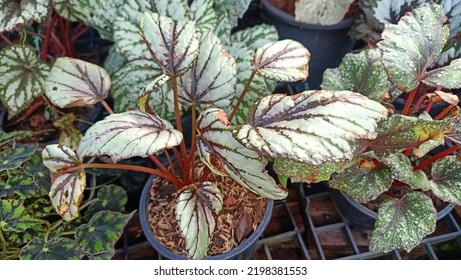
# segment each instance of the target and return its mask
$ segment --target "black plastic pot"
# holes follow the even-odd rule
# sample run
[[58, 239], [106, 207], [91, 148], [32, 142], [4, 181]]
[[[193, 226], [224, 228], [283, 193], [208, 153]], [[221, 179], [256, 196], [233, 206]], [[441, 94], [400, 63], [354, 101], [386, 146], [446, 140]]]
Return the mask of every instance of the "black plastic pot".
[[269, 0], [261, 0], [261, 2], [267, 21], [275, 26], [278, 32], [280, 39], [293, 39], [303, 44], [311, 52], [311, 59], [309, 63], [309, 76], [307, 81], [310, 89], [318, 89], [323, 79], [323, 73], [328, 68], [334, 68], [338, 66], [345, 54], [353, 49], [355, 42], [348, 34], [352, 23], [352, 19], [346, 19], [335, 25], [327, 26], [306, 24], [295, 21], [295, 17], [280, 10], [271, 4]]
[[[265, 213], [261, 222], [253, 233], [248, 238], [241, 242], [238, 246], [231, 250], [222, 254], [206, 257], [203, 259], [210, 260], [243, 260], [250, 259], [255, 251], [257, 246], [257, 241], [270, 221], [273, 208], [273, 200], [268, 199], [268, 201]], [[139, 216], [142, 229], [146, 238], [153, 247], [163, 258], [173, 260], [183, 260], [187, 259], [186, 257], [175, 253], [166, 248], [158, 242], [153, 233], [148, 222], [148, 206], [150, 199], [150, 190], [152, 186], [152, 182], [156, 175], [152, 175], [147, 181], [142, 192], [140, 201], [139, 212]]]
[[[371, 231], [374, 227], [377, 217], [377, 213], [371, 210], [350, 197], [343, 192], [335, 189], [330, 188], [330, 192], [332, 200], [338, 213], [346, 223], [352, 227], [360, 230]], [[446, 216], [454, 207], [453, 203], [448, 205], [437, 213], [437, 220], [439, 220]]]

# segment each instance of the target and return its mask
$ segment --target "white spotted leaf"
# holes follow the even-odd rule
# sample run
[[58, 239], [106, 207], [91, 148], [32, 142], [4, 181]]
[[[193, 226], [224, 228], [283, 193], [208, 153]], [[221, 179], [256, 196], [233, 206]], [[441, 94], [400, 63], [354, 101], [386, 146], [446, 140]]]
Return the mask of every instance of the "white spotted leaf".
[[10, 31], [19, 25], [26, 25], [34, 21], [41, 22], [48, 14], [50, 5], [48, 0], [26, 0], [16, 1], [4, 0], [0, 5], [0, 33], [6, 31]]
[[419, 170], [414, 171], [412, 164], [409, 158], [401, 153], [395, 153], [397, 154], [392, 154], [386, 157], [382, 158], [383, 163], [384, 163], [391, 168], [392, 178], [401, 182], [409, 184], [412, 188], [417, 189], [427, 190], [429, 187], [429, 181], [426, 175], [423, 171]]
[[349, 10], [354, 0], [331, 0], [327, 1], [321, 0], [298, 0], [295, 4], [295, 20], [303, 23], [317, 25], [333, 25], [338, 23], [344, 18], [346, 14]]
[[461, 58], [451, 61], [450, 65], [429, 71], [421, 82], [434, 87], [440, 87], [450, 89], [456, 89], [461, 88]]
[[459, 205], [461, 204], [461, 164], [456, 156], [448, 156], [444, 158], [437, 161], [433, 164], [431, 172], [432, 178], [430, 181], [430, 188], [433, 193], [439, 198], [445, 201]]

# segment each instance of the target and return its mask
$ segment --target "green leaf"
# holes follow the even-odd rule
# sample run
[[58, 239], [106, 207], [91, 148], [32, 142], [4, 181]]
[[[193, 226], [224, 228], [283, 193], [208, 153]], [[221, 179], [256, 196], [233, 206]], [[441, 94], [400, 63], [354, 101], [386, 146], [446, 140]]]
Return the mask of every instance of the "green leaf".
[[369, 49], [356, 54], [346, 54], [338, 68], [331, 69], [327, 69], [324, 74], [321, 88], [325, 90], [347, 90], [360, 93], [370, 98], [371, 99], [379, 102], [383, 100], [389, 88], [389, 83], [387, 78], [387, 74], [381, 61], [381, 52], [376, 49]]
[[69, 58], [58, 58], [55, 62], [45, 83], [46, 95], [50, 100], [54, 104], [61, 108], [81, 106], [86, 106], [97, 103], [107, 98], [111, 85], [111, 81], [108, 73], [103, 68], [91, 63], [77, 59]]
[[430, 183], [429, 187], [436, 196], [441, 199], [445, 201], [459, 205], [461, 204], [461, 164], [456, 156], [448, 156], [435, 162], [432, 166], [431, 174], [433, 179], [428, 183]]
[[98, 192], [97, 195], [97, 200], [89, 206], [85, 213], [85, 219], [90, 220], [93, 215], [100, 211], [107, 210], [118, 212], [122, 212], [125, 210], [125, 206], [128, 200], [127, 194], [125, 190], [121, 187], [116, 185], [111, 184], [103, 186]]
[[22, 260], [79, 260], [83, 258], [84, 254], [79, 247], [75, 240], [67, 238], [54, 238], [47, 241], [40, 239], [35, 239], [31, 241], [25, 246], [21, 249], [20, 258]]
[[259, 24], [253, 27], [249, 27], [234, 33], [231, 37], [231, 41], [235, 43], [243, 43], [247, 47], [253, 50], [257, 50], [258, 48], [262, 47], [267, 44], [274, 42], [278, 40], [278, 34], [276, 29], [273, 25], [263, 24]]
[[152, 11], [157, 13], [163, 16], [172, 18], [174, 20], [185, 20], [190, 12], [188, 8], [188, 0], [156, 0], [154, 1], [150, 0], [146, 0], [151, 2], [152, 7]]
[[199, 259], [204, 256], [211, 240], [212, 235], [216, 226], [217, 215], [221, 210], [223, 206], [223, 197], [219, 189], [211, 182], [201, 182], [191, 186], [186, 186], [177, 199], [175, 210], [175, 214], [178, 221], [181, 233], [185, 237], [186, 243], [186, 249], [189, 255], [193, 259]]
[[79, 20], [76, 16], [75, 18], [75, 12], [73, 6], [73, 1], [75, 0], [53, 0], [51, 1], [56, 12], [62, 17], [69, 21], [74, 22]]
[[108, 251], [101, 253], [93, 255], [87, 255], [88, 259], [91, 260], [108, 260], [112, 259], [112, 258], [115, 254], [115, 248], [110, 248]]
[[190, 19], [196, 22], [196, 28], [199, 30], [208, 31], [212, 31], [216, 25], [218, 20], [216, 12], [213, 8], [214, 0], [196, 0], [192, 2], [190, 7], [190, 11], [189, 15]]
[[17, 232], [15, 233], [23, 232], [30, 228], [35, 228], [43, 223], [41, 221], [34, 218], [27, 213], [25, 208], [20, 200], [6, 199], [2, 199], [0, 202], [0, 230], [6, 232]]
[[422, 81], [426, 84], [435, 87], [440, 87], [450, 89], [457, 88], [461, 88], [461, 57], [460, 59], [456, 59], [451, 62], [450, 65], [444, 67], [429, 71], [426, 75]]
[[104, 62], [103, 66], [110, 76], [112, 76], [118, 71], [127, 63], [127, 59], [126, 58], [120, 51], [117, 47], [118, 46], [114, 45], [110, 49]]
[[[171, 120], [175, 119], [174, 106], [174, 96], [172, 86], [172, 82], [169, 76], [163, 74], [155, 78], [142, 89], [138, 97], [137, 104], [140, 111], [146, 110], [158, 114], [162, 118], [167, 120]], [[179, 108], [180, 112], [184, 112], [185, 109], [181, 102], [179, 104]]]
[[275, 80], [279, 82], [286, 82], [303, 81], [307, 79], [308, 75], [308, 63], [310, 59], [310, 53], [301, 43], [288, 39], [285, 40], [269, 43], [259, 48], [256, 52], [254, 60], [254, 69], [261, 75], [267, 78]]
[[189, 106], [193, 104], [197, 104], [201, 108], [211, 107], [226, 108], [230, 106], [235, 96], [235, 86], [237, 81], [236, 76], [237, 72], [234, 58], [224, 50], [218, 38], [211, 32], [201, 32], [199, 39], [199, 46], [197, 58], [190, 68], [180, 79], [182, 85], [179, 97], [181, 102]]
[[[115, 244], [122, 234], [124, 228], [135, 213], [125, 214], [109, 211], [102, 211], [94, 215], [89, 222], [78, 227], [75, 236], [76, 240], [85, 253], [92, 256], [99, 255], [100, 257], [102, 253], [113, 252]], [[110, 258], [113, 256], [106, 255], [105, 258]]]
[[25, 162], [31, 159], [31, 158], [35, 153], [37, 149], [37, 145], [21, 145], [23, 146], [9, 148], [0, 152], [0, 171], [9, 170], [15, 169], [19, 167]]
[[50, 188], [49, 177], [49, 173], [45, 167], [39, 162], [40, 167], [34, 167], [32, 168], [28, 167], [25, 170], [21, 169], [17, 172], [10, 172], [11, 177], [7, 180], [0, 181], [0, 198], [9, 196], [13, 194], [16, 194], [23, 199], [41, 197], [47, 194]]
[[388, 25], [382, 34], [383, 40], [378, 43], [378, 47], [382, 52], [383, 57], [382, 60], [391, 81], [396, 87], [403, 91], [408, 92], [416, 88], [426, 75], [426, 69], [430, 67], [434, 64], [444, 45], [449, 35], [449, 26], [443, 25], [445, 21], [440, 5], [425, 5], [402, 17], [397, 25]]
[[195, 32], [195, 23], [191, 21], [175, 21], [170, 18], [154, 13], [144, 12], [141, 21], [141, 35], [146, 44], [153, 58], [162, 68], [165, 73], [170, 76], [178, 76], [185, 73], [192, 65], [198, 54], [199, 41]]
[[391, 168], [392, 172], [392, 178], [401, 182], [409, 184], [413, 188], [417, 189], [428, 190], [429, 186], [429, 181], [425, 173], [421, 170], [413, 171], [413, 165], [408, 157], [401, 153], [393, 154], [381, 159], [385, 164]]
[[371, 251], [389, 252], [394, 249], [404, 249], [408, 252], [420, 243], [423, 238], [434, 231], [436, 226], [436, 211], [432, 203], [431, 199], [422, 193], [418, 192], [412, 192], [405, 195], [402, 199], [398, 200], [388, 199], [381, 204], [378, 210], [378, 214], [375, 228], [372, 233], [369, 246]]
[[3, 1], [0, 5], [0, 33], [5, 31], [9, 31], [13, 30], [16, 26], [21, 25], [26, 25], [34, 21], [41, 22], [48, 14], [49, 4], [49, 0], [22, 0], [20, 1]]
[[232, 127], [228, 121], [226, 113], [222, 109], [212, 108], [202, 112], [197, 121], [198, 124], [199, 136], [197, 143], [197, 148], [201, 160], [215, 173], [221, 175], [228, 175], [238, 183], [251, 191], [267, 198], [282, 199], [286, 197], [288, 193], [285, 189], [280, 188], [266, 170], [267, 160], [256, 152], [243, 146], [232, 137]]
[[303, 23], [317, 25], [333, 25], [338, 23], [343, 20], [346, 14], [349, 10], [354, 0], [332, 0], [328, 1], [320, 0], [297, 0], [295, 7], [295, 20]]
[[306, 164], [288, 160], [280, 159], [274, 159], [274, 169], [276, 173], [289, 177], [291, 180], [291, 182], [298, 182], [315, 183], [330, 180], [331, 175], [336, 172], [340, 170], [345, 163], [330, 162], [326, 162], [319, 165], [314, 165]]
[[236, 139], [244, 145], [269, 157], [287, 159], [303, 163], [317, 165], [327, 161], [337, 162], [351, 159], [358, 139], [373, 139], [376, 135], [377, 122], [386, 116], [387, 110], [380, 104], [370, 100], [360, 94], [347, 91], [306, 91], [292, 96], [277, 94], [262, 98], [256, 105], [246, 124], [237, 128], [235, 133]]
[[92, 156], [109, 155], [114, 162], [125, 159], [137, 156], [145, 157], [166, 149], [179, 145], [182, 140], [182, 134], [172, 126], [169, 122], [162, 119], [156, 115], [135, 111], [128, 111], [128, 112], [110, 115], [103, 120], [96, 123], [88, 130], [82, 139], [76, 153], [82, 158]]
[[2, 102], [8, 110], [10, 119], [15, 114], [24, 109], [31, 104], [35, 97], [39, 96], [44, 93], [44, 85], [49, 69], [47, 65], [39, 62], [35, 51], [32, 47], [23, 45], [12, 45], [1, 50], [0, 51], [0, 98]]
[[238, 25], [238, 19], [243, 17], [244, 14], [248, 8], [250, 4], [251, 0], [215, 0], [214, 7], [216, 10], [217, 14], [221, 15], [225, 15], [228, 23], [230, 24], [231, 28]]

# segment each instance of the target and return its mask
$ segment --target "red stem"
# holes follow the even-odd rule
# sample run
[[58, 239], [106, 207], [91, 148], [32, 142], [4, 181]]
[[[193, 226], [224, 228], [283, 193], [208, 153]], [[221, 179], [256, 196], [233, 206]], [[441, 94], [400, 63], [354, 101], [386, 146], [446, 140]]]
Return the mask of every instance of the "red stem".
[[63, 38], [64, 40], [67, 52], [67, 55], [65, 55], [69, 57], [73, 57], [73, 51], [71, 45], [69, 30], [69, 22], [65, 20], [65, 19], [61, 17], [60, 19], [62, 23], [64, 30], [63, 34], [64, 38]]
[[459, 148], [456, 144], [451, 147], [429, 158], [423, 161], [414, 167], [413, 170], [420, 170], [428, 166], [434, 162], [451, 154]]
[[440, 120], [448, 114], [456, 105], [457, 104], [451, 104], [445, 108], [441, 113], [434, 118], [434, 120]]
[[110, 107], [105, 100], [101, 100], [100, 102], [101, 104], [109, 114], [113, 114], [114, 113], [112, 109]]
[[433, 104], [433, 102], [431, 101], [429, 101], [426, 106], [424, 110], [424, 111], [428, 113], [431, 109]]
[[75, 31], [74, 29], [74, 35], [70, 38], [72, 44], [74, 44], [77, 39], [86, 32], [90, 29], [90, 27], [85, 25], [81, 23], [79, 26], [78, 25]]
[[[175, 179], [170, 180], [172, 183], [178, 187], [182, 187], [184, 184], [173, 175], [158, 159], [156, 156], [152, 155], [148, 157], [159, 167], [161, 171], [170, 175], [170, 176]], [[172, 166], [171, 166], [172, 168], [174, 167]]]
[[[174, 76], [172, 78], [173, 87], [174, 101], [174, 106], [175, 116], [177, 128], [183, 134], [183, 130], [181, 120], [181, 115], [179, 107], [179, 92], [177, 78], [178, 77]], [[183, 162], [183, 167], [190, 167], [188, 160], [187, 151], [184, 138], [183, 139], [180, 144], [181, 151], [182, 155], [182, 157], [178, 157], [177, 159], [179, 162]], [[183, 169], [183, 173], [184, 177], [184, 181], [186, 184], [190, 183], [190, 170]]]
[[401, 114], [404, 115], [408, 115], [408, 113], [410, 109], [414, 99], [415, 98], [418, 87], [417, 87], [410, 92], [407, 100]]
[[50, 20], [49, 21], [48, 27], [46, 31], [45, 40], [44, 38], [44, 43], [41, 54], [41, 59], [44, 64], [47, 60], [47, 56], [49, 47], [49, 45], [51, 39], [51, 35], [55, 25], [58, 18], [54, 15], [52, 15]]
[[235, 116], [237, 112], [239, 107], [243, 101], [244, 98], [254, 77], [256, 73], [256, 71], [254, 68], [253, 70], [238, 100], [229, 118], [229, 122], [232, 122], [232, 120]]
[[420, 107], [423, 103], [427, 96], [427, 94], [423, 94], [425, 95], [420, 96], [416, 103], [415, 102], [414, 108], [416, 108], [416, 109]]
[[195, 178], [195, 161], [196, 141], [196, 107], [195, 102], [192, 106], [192, 119], [191, 144], [191, 148], [188, 161], [189, 165], [188, 166], [188, 170], [190, 170], [191, 174], [191, 178]]

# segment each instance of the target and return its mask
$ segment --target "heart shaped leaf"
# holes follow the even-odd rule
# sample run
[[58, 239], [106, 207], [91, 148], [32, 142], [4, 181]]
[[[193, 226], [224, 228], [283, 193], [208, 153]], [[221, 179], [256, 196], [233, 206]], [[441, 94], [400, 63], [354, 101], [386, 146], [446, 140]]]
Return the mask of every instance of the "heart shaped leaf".
[[46, 95], [50, 100], [54, 104], [61, 108], [80, 106], [86, 106], [90, 104], [95, 104], [107, 98], [111, 85], [111, 81], [108, 73], [103, 68], [91, 63], [77, 59], [67, 58], [58, 58], [52, 67], [45, 86], [46, 91]]
[[[85, 253], [91, 256], [98, 255], [108, 252], [114, 252], [114, 248], [115, 244], [122, 234], [124, 228], [134, 214], [134, 212], [127, 214], [123, 214], [118, 212], [108, 211], [102, 211], [95, 214], [88, 223], [79, 226], [75, 234], [76, 240]], [[107, 259], [112, 258], [113, 254], [106, 254], [103, 256]]]
[[137, 156], [146, 157], [168, 148], [176, 146], [182, 141], [182, 134], [177, 130], [168, 122], [160, 118], [156, 115], [135, 111], [128, 111], [128, 112], [110, 115], [103, 120], [96, 123], [88, 130], [82, 139], [76, 153], [81, 157], [107, 155], [111, 157], [114, 162]]
[[31, 158], [35, 153], [37, 149], [38, 145], [24, 145], [17, 147], [11, 147], [0, 152], [0, 171], [8, 170], [12, 170], [17, 168], [21, 166], [25, 162], [31, 159]]
[[382, 34], [383, 40], [378, 43], [378, 47], [382, 52], [382, 60], [391, 81], [396, 87], [403, 91], [408, 92], [416, 88], [426, 75], [426, 69], [432, 66], [436, 61], [438, 56], [447, 40], [449, 34], [449, 30], [448, 26], [444, 25], [446, 19], [443, 14], [440, 5], [425, 5], [414, 10], [401, 18], [397, 25], [388, 25]]
[[47, 65], [39, 62], [35, 51], [32, 47], [23, 45], [12, 45], [0, 50], [0, 98], [2, 102], [8, 110], [10, 118], [31, 104], [35, 97], [39, 96], [44, 93], [44, 85], [49, 69]]
[[447, 66], [436, 69], [428, 72], [422, 81], [423, 82], [428, 85], [436, 87], [441, 87], [449, 89], [457, 88], [461, 88], [461, 59], [455, 59]]
[[378, 210], [378, 214], [376, 224], [371, 236], [369, 247], [371, 251], [388, 252], [394, 249], [403, 249], [409, 251], [419, 244], [424, 237], [434, 231], [436, 226], [436, 211], [432, 203], [431, 199], [424, 194], [419, 192], [412, 192], [407, 194], [399, 200], [388, 199], [381, 204]]
[[84, 254], [76, 242], [77, 241], [67, 238], [54, 238], [47, 241], [40, 239], [35, 239], [31, 241], [26, 245], [22, 249], [20, 255], [20, 260], [79, 260], [83, 258]]
[[378, 103], [370, 100], [360, 94], [346, 91], [306, 91], [292, 96], [276, 94], [262, 98], [256, 105], [255, 109], [249, 117], [248, 123], [236, 129], [236, 139], [247, 147], [270, 157], [287, 159], [304, 163], [317, 165], [328, 161], [337, 162], [351, 159], [356, 146], [353, 142], [359, 139], [372, 138], [376, 136], [377, 122], [386, 116], [387, 110]]
[[180, 101], [187, 105], [196, 104], [203, 108], [213, 106], [221, 108], [226, 108], [230, 106], [235, 95], [236, 73], [236, 64], [234, 58], [224, 50], [218, 38], [211, 32], [200, 32], [198, 56], [191, 68], [181, 78], [182, 89], [180, 92]]
[[128, 200], [127, 194], [125, 190], [121, 187], [116, 185], [110, 184], [111, 185], [106, 185], [101, 188], [98, 192], [97, 196], [97, 200], [89, 206], [85, 213], [85, 219], [90, 220], [92, 216], [98, 212], [105, 210], [108, 210], [116, 212], [121, 212], [125, 210], [125, 206]]
[[16, 26], [21, 25], [26, 25], [32, 21], [36, 21], [40, 22], [42, 20], [47, 16], [49, 7], [49, 0], [22, 0], [20, 1], [3, 1], [0, 5], [0, 33], [5, 31], [9, 31], [13, 30]]
[[289, 39], [266, 44], [257, 50], [254, 59], [254, 69], [256, 69], [259, 74], [267, 78], [275, 80], [279, 82], [286, 82], [303, 81], [307, 79], [308, 75], [308, 63], [310, 59], [310, 52], [300, 43]]
[[439, 160], [433, 164], [431, 172], [432, 178], [430, 181], [430, 189], [436, 196], [445, 201], [459, 205], [461, 204], [461, 164], [456, 156], [448, 156], [444, 158]]
[[243, 146], [232, 137], [232, 128], [224, 111], [216, 108], [204, 110], [197, 120], [199, 133], [197, 148], [201, 159], [214, 173], [222, 175], [228, 175], [242, 186], [264, 197], [276, 199], [284, 199], [288, 194], [286, 190], [279, 187], [271, 176], [266, 171], [267, 160], [256, 152]]
[[182, 234], [186, 240], [186, 249], [189, 255], [193, 259], [199, 259], [204, 256], [211, 240], [212, 235], [216, 226], [217, 215], [221, 211], [223, 204], [223, 197], [219, 189], [211, 182], [201, 182], [191, 186], [185, 187], [177, 199], [175, 210], [175, 214]]
[[146, 44], [153, 58], [162, 68], [165, 73], [170, 76], [179, 76], [185, 73], [192, 65], [198, 54], [199, 41], [195, 32], [195, 23], [191, 21], [175, 21], [170, 18], [162, 16], [156, 13], [144, 12], [141, 21], [141, 35]]
[[429, 181], [425, 173], [420, 170], [414, 171], [412, 164], [409, 158], [401, 153], [392, 154], [382, 159], [385, 164], [391, 168], [392, 172], [392, 178], [401, 182], [409, 184], [413, 188], [417, 189], [428, 190], [429, 186]]
[[349, 10], [354, 0], [335, 0], [331, 1], [317, 0], [298, 0], [295, 5], [295, 20], [299, 22], [316, 25], [333, 25], [338, 23], [344, 18], [346, 14]]

